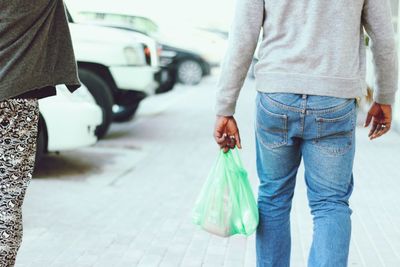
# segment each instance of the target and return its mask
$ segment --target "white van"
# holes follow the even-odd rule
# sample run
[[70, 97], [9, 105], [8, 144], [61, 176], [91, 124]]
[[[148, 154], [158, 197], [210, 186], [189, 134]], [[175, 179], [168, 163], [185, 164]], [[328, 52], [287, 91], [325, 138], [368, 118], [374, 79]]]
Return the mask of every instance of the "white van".
[[93, 98], [85, 86], [80, 87], [72, 95], [64, 85], [60, 85], [56, 87], [57, 95], [39, 99], [39, 105], [40, 115], [36, 159], [37, 164], [44, 153], [70, 150], [95, 144], [97, 140], [95, 133], [96, 128], [102, 123], [102, 111]]
[[81, 80], [87, 87], [99, 105], [103, 110], [103, 121], [96, 133], [99, 138], [103, 137], [106, 133], [113, 119], [113, 106], [116, 105], [130, 108], [131, 114], [127, 114], [132, 116], [135, 112], [139, 104], [146, 96], [154, 94], [159, 85], [156, 79], [157, 74], [161, 71], [159, 64], [159, 56], [157, 53], [157, 43], [152, 39], [142, 34], [120, 29], [100, 26], [80, 24], [73, 23], [70, 15], [70, 28], [76, 59], [78, 64], [79, 76]]

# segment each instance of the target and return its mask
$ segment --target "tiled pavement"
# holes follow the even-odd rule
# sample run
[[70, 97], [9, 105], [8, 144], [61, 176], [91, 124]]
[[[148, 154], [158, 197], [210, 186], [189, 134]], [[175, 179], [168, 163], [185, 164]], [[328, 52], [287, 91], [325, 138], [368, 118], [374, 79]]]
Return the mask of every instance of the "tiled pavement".
[[[255, 266], [254, 235], [248, 239], [238, 236], [225, 239], [209, 235], [191, 224], [190, 213], [197, 194], [218, 152], [212, 140], [214, 85], [215, 79], [211, 77], [199, 86], [192, 88], [179, 87], [175, 92], [146, 101], [141, 108], [139, 115], [134, 122], [114, 126], [109, 137], [94, 147], [48, 157], [28, 191], [24, 209], [25, 233], [24, 240], [16, 266], [54, 267], [119, 266], [228, 266]], [[353, 210], [353, 235], [349, 265], [375, 267], [383, 266], [394, 267], [400, 266], [400, 156], [400, 134], [391, 133], [379, 140], [368, 141], [366, 130], [359, 128], [357, 136], [357, 152], [355, 164], [355, 191], [351, 202]], [[299, 267], [306, 266], [307, 255], [311, 240], [312, 224], [308, 209], [303, 178], [303, 167], [299, 172], [292, 216], [293, 239], [292, 266]], [[252, 128], [253, 112], [254, 84], [250, 80], [242, 92], [238, 107], [238, 119], [244, 146], [242, 156], [255, 190], [257, 185]]]

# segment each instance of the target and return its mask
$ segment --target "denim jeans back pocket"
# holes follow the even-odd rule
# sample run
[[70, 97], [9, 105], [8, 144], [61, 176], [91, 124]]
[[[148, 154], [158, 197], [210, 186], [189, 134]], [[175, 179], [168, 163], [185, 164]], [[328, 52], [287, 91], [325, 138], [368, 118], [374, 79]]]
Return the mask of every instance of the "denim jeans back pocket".
[[[342, 155], [349, 151], [352, 147], [354, 143], [354, 138], [353, 133], [355, 129], [356, 111], [355, 105], [347, 106], [346, 109], [323, 115], [319, 116], [316, 116], [317, 130], [317, 137], [314, 142], [324, 152], [333, 155]], [[349, 106], [352, 109], [348, 109]]]
[[257, 137], [262, 144], [267, 148], [271, 149], [286, 145], [288, 141], [288, 118], [286, 114], [280, 114], [277, 112], [268, 110], [261, 101], [257, 106], [256, 125], [256, 131]]

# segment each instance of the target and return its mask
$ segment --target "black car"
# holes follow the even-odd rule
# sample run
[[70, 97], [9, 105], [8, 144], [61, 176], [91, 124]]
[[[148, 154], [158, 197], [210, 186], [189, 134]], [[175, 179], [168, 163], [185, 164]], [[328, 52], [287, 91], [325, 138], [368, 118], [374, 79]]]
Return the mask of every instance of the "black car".
[[209, 75], [211, 72], [211, 65], [198, 54], [188, 50], [183, 49], [168, 45], [162, 45], [162, 52], [160, 58], [162, 64], [167, 64], [172, 67], [171, 75], [174, 75], [177, 81], [184, 84], [195, 85], [199, 83], [203, 77]]

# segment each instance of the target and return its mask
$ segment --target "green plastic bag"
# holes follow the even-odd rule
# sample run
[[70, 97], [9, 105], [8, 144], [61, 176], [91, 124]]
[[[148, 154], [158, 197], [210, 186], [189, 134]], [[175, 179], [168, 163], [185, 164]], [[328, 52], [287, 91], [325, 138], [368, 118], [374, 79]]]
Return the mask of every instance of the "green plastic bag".
[[248, 180], [247, 173], [242, 164], [237, 149], [233, 151], [229, 150], [226, 154], [221, 150], [216, 162], [213, 167], [198, 197], [193, 210], [193, 223], [202, 227], [202, 229], [219, 236], [226, 237], [237, 234], [248, 236], [255, 232], [258, 224], [258, 210], [252, 190]]

